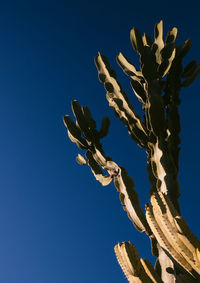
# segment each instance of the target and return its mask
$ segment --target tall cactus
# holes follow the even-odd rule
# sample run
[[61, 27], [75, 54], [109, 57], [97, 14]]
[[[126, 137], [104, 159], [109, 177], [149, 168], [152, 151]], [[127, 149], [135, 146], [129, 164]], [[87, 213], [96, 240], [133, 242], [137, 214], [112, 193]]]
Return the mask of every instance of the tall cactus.
[[80, 105], [76, 100], [72, 102], [72, 108], [76, 123], [67, 114], [64, 118], [64, 123], [67, 128], [69, 138], [81, 149], [85, 151], [85, 157], [79, 154], [76, 159], [78, 163], [82, 165], [87, 164], [96, 178], [104, 187], [113, 182], [120, 195], [121, 202], [131, 221], [140, 232], [145, 232], [151, 240], [153, 254], [158, 258], [154, 268], [148, 260], [139, 257], [136, 247], [129, 242], [119, 243], [114, 248], [117, 259], [129, 282], [168, 282], [200, 282], [200, 242], [192, 233], [181, 216], [178, 200], [180, 193], [177, 177], [179, 168], [180, 119], [178, 109], [180, 102], [180, 88], [189, 86], [200, 72], [200, 64], [194, 60], [183, 69], [182, 60], [192, 46], [190, 39], [180, 46], [176, 46], [177, 28], [174, 28], [168, 32], [165, 42], [163, 38], [163, 22], [161, 21], [155, 25], [154, 40], [145, 34], [142, 36], [136, 28], [132, 29], [130, 34], [131, 44], [140, 57], [140, 70], [136, 69], [121, 52], [117, 57], [117, 62], [126, 74], [130, 77], [132, 88], [136, 96], [141, 103], [145, 118], [139, 116], [135, 111], [126, 94], [117, 80], [116, 75], [105, 56], [99, 53], [94, 60], [98, 71], [99, 79], [104, 85], [107, 92], [106, 97], [110, 106], [127, 128], [129, 133], [133, 139], [140, 147], [145, 149], [147, 154], [147, 169], [151, 185], [150, 194], [150, 203], [145, 206], [145, 213], [140, 206], [137, 193], [134, 189], [134, 182], [125, 169], [105, 155], [102, 145], [100, 140], [107, 135], [110, 123], [107, 117], [103, 118], [100, 131], [96, 129], [96, 124], [88, 108]]

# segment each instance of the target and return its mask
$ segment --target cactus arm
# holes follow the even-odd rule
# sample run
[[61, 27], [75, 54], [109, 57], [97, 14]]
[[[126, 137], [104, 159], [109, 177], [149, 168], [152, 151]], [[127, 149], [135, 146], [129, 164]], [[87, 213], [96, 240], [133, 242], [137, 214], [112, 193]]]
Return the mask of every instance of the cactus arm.
[[151, 47], [153, 43], [153, 42], [150, 36], [145, 33], [144, 34], [142, 37], [143, 45], [146, 46], [147, 45]]
[[158, 136], [163, 135], [166, 129], [165, 121], [164, 108], [163, 99], [161, 95], [162, 90], [161, 86], [158, 81], [154, 80], [154, 83], [146, 83], [145, 88], [145, 90], [147, 94], [146, 113], [146, 121], [148, 121], [148, 128], [150, 131], [154, 136]]
[[153, 267], [147, 260], [141, 259], [140, 258], [138, 254], [138, 252], [135, 246], [129, 242], [125, 242], [121, 243], [118, 243], [114, 248], [115, 253], [118, 261], [125, 275], [130, 283], [162, 283], [162, 281], [159, 277], [158, 275], [153, 268]]
[[181, 85], [182, 63], [182, 56], [187, 51], [183, 51], [188, 48], [190, 41], [186, 41], [189, 43], [183, 45], [182, 47], [176, 48], [176, 55], [170, 71], [167, 77], [166, 81], [166, 85], [164, 91], [164, 99], [166, 107], [166, 118], [168, 133], [167, 141], [169, 153], [172, 158], [177, 170], [177, 175], [179, 168], [179, 154], [180, 148], [179, 146], [180, 142], [180, 138], [179, 136], [181, 128], [180, 123], [180, 118], [178, 108], [180, 104], [180, 96]]
[[155, 270], [151, 263], [146, 259], [141, 258], [140, 261], [145, 271], [148, 276], [152, 281], [152, 282], [157, 283], [161, 283], [163, 282], [160, 277]]
[[109, 118], [105, 116], [102, 120], [101, 129], [100, 127], [99, 136], [101, 138], [105, 138], [103, 137], [107, 136], [110, 125], [110, 123]]
[[133, 47], [138, 54], [141, 54], [143, 50], [144, 47], [144, 43], [143, 38], [140, 33], [138, 29], [137, 28], [133, 28], [130, 33], [130, 39]]
[[[163, 194], [164, 193], [158, 192], [160, 193], [154, 193], [151, 197], [151, 205], [146, 208], [146, 215], [147, 221], [154, 235], [162, 249], [172, 256], [172, 258], [186, 270], [195, 278], [200, 279], [200, 267], [198, 259], [195, 253], [195, 251], [200, 249], [200, 243], [188, 228], [183, 219], [178, 213], [171, 202], [168, 197]], [[180, 220], [178, 225], [177, 220]]]
[[118, 56], [117, 57], [117, 62], [122, 69], [123, 69], [124, 73], [131, 77], [134, 80], [141, 81], [143, 78], [142, 73], [141, 71], [137, 71], [135, 67], [130, 63], [124, 55], [120, 52]]
[[142, 84], [136, 80], [132, 80], [131, 82], [131, 86], [135, 94], [139, 101], [143, 103], [143, 107], [144, 109], [147, 100], [146, 95], [146, 93], [144, 89]]
[[[184, 256], [179, 255], [179, 254], [174, 248], [170, 242], [169, 242], [165, 236], [165, 235], [158, 224], [155, 218], [155, 216], [153, 212], [152, 206], [148, 206], [146, 209], [146, 218], [149, 225], [155, 237], [162, 249], [163, 250], [167, 252], [183, 267], [191, 274], [192, 269], [191, 267], [183, 257]], [[162, 269], [162, 274], [166, 273], [165, 272], [164, 273]], [[166, 256], [165, 255], [165, 260], [167, 260]], [[162, 278], [164, 282], [166, 281]], [[171, 263], [172, 262], [168, 263], [171, 264]]]
[[176, 180], [177, 175], [177, 171], [175, 167], [172, 159], [167, 148], [167, 144], [165, 140], [162, 138], [157, 138], [157, 140], [155, 144], [149, 145], [152, 147], [151, 150], [151, 164], [154, 176], [155, 176], [157, 180], [156, 183], [156, 189], [161, 191], [164, 193], [169, 195], [175, 206], [179, 209], [179, 206], [177, 200], [179, 196], [179, 185], [177, 179]]
[[97, 162], [95, 160], [93, 156], [89, 150], [86, 154], [87, 159], [88, 157], [87, 163], [91, 170], [93, 174], [97, 181], [98, 181], [104, 186], [105, 186], [109, 185], [112, 181], [112, 176], [110, 175], [104, 175], [101, 168]]
[[176, 45], [177, 32], [178, 32], [177, 28], [172, 28], [174, 29], [170, 30], [167, 36], [166, 40], [165, 45], [161, 51], [160, 51], [162, 59], [161, 58], [161, 63], [158, 69], [159, 76], [162, 78], [167, 74], [170, 69], [172, 65], [172, 63], [175, 57], [176, 51]]
[[187, 78], [185, 80], [182, 84], [183, 87], [187, 87], [192, 84], [192, 83], [200, 73], [200, 63], [196, 62], [197, 61], [193, 61], [189, 63], [184, 70], [184, 71], [182, 75], [183, 78]]
[[182, 255], [190, 265], [192, 268], [196, 269], [197, 265], [193, 264], [193, 249], [192, 251], [182, 242], [178, 236], [177, 230], [176, 229], [174, 223], [170, 221], [166, 212], [164, 210], [166, 209], [158, 202], [162, 202], [161, 201], [158, 197], [159, 196], [153, 195], [155, 196], [150, 199], [152, 199], [153, 213], [154, 213], [155, 219], [169, 243], [172, 243], [174, 247], [180, 255]]
[[141, 272], [141, 267], [139, 259], [139, 256], [136, 247], [134, 246], [129, 242], [126, 242], [122, 243], [118, 243], [114, 248], [115, 253], [118, 261], [123, 271], [129, 282], [134, 282], [134, 278], [136, 282], [142, 282], [142, 280], [139, 280], [138, 276]]
[[120, 193], [120, 199], [124, 208], [125, 212], [126, 210], [130, 219], [133, 223], [136, 228], [141, 232], [146, 232], [147, 234], [151, 234], [151, 232], [147, 223], [144, 213], [139, 204], [139, 201], [137, 192], [133, 189], [134, 185], [132, 178], [128, 177], [124, 168], [120, 168], [120, 172], [117, 177], [116, 175], [114, 178], [114, 182], [115, 186]]
[[147, 139], [147, 133], [146, 128], [144, 124], [138, 114], [136, 114], [131, 105], [125, 93], [119, 84], [116, 79], [116, 75], [114, 75], [112, 70], [107, 60], [103, 55], [99, 54], [95, 59], [95, 62], [99, 73], [99, 77], [102, 83], [103, 82], [105, 87], [107, 91], [107, 98], [109, 102], [110, 106], [114, 108], [117, 114], [122, 121], [128, 128], [131, 134], [135, 138], [137, 142], [140, 146], [145, 147]]
[[154, 43], [157, 47], [157, 49], [155, 53], [156, 58], [156, 62], [159, 64], [161, 64], [162, 60], [162, 57], [160, 52], [163, 48], [164, 47], [163, 36], [163, 21], [161, 20], [160, 22], [155, 25], [154, 32], [154, 36], [155, 38]]
[[[72, 135], [78, 135], [79, 140], [81, 138], [84, 145], [87, 151], [85, 155], [86, 159], [79, 154], [76, 158], [77, 162], [82, 165], [87, 164], [90, 168], [96, 180], [100, 182], [104, 186], [109, 185], [114, 178], [114, 183], [116, 188], [120, 194], [120, 199], [122, 203], [124, 210], [127, 212], [130, 219], [134, 225], [140, 232], [144, 232], [149, 235], [151, 232], [143, 211], [140, 206], [138, 195], [134, 188], [134, 183], [131, 177], [128, 176], [126, 171], [124, 168], [120, 167], [114, 162], [110, 158], [106, 157], [100, 142], [100, 138], [104, 137], [105, 133], [107, 134], [108, 126], [108, 117], [106, 120], [106, 125], [102, 120], [102, 126], [99, 132], [96, 129], [96, 124], [91, 115], [89, 109], [85, 107], [81, 107], [77, 101], [72, 101], [72, 107], [76, 121], [76, 125], [72, 120], [68, 118], [70, 122], [64, 123], [68, 129], [68, 135], [69, 133], [69, 128], [72, 124], [78, 132], [72, 132]], [[103, 172], [107, 171], [106, 176]], [[87, 109], [87, 116], [85, 113]], [[106, 129], [102, 130], [104, 126]], [[70, 139], [73, 141], [75, 139]], [[82, 133], [83, 139], [81, 136]]]
[[66, 125], [68, 131], [68, 135], [71, 141], [77, 144], [78, 147], [82, 149], [86, 149], [88, 148], [88, 144], [87, 143], [81, 136], [81, 132], [80, 130], [75, 124], [72, 120], [69, 115], [65, 115], [63, 119], [64, 121], [65, 127]]
[[84, 157], [80, 154], [78, 154], [76, 158], [76, 160], [79, 165], [83, 165], [87, 164], [87, 162]]

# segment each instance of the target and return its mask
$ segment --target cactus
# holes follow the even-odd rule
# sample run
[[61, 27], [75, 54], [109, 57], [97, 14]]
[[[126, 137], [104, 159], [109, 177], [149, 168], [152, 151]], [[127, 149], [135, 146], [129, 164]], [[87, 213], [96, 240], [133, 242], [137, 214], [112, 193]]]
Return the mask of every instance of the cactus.
[[144, 113], [144, 118], [139, 116], [135, 111], [126, 94], [117, 80], [116, 74], [112, 69], [106, 57], [99, 53], [95, 58], [95, 62], [98, 72], [100, 82], [104, 83], [106, 91], [106, 97], [110, 106], [118, 117], [127, 128], [131, 137], [140, 147], [145, 149], [147, 154], [147, 170], [151, 184], [150, 195], [150, 203], [146, 204], [145, 211], [140, 207], [138, 195], [134, 188], [134, 182], [125, 169], [119, 165], [109, 157], [105, 155], [101, 141], [108, 133], [110, 123], [108, 117], [103, 118], [100, 130], [96, 130], [96, 124], [88, 108], [80, 105], [75, 99], [72, 103], [72, 108], [76, 123], [68, 115], [64, 116], [64, 123], [67, 128], [69, 139], [85, 152], [85, 158], [80, 154], [75, 158], [80, 165], [88, 165], [95, 177], [103, 186], [107, 186], [113, 181], [116, 188], [120, 195], [121, 203], [128, 216], [138, 231], [143, 232], [150, 238], [151, 242], [153, 255], [157, 257], [155, 267], [147, 260], [139, 257], [136, 247], [129, 242], [118, 243], [114, 248], [117, 259], [129, 282], [167, 282], [200, 282], [200, 242], [191, 232], [181, 214], [178, 199], [180, 194], [179, 189], [179, 184], [177, 179], [179, 168], [180, 121], [178, 109], [180, 102], [180, 93], [181, 87], [187, 87], [192, 83], [200, 72], [200, 63], [192, 61], [183, 69], [182, 60], [192, 46], [190, 39], [180, 46], [176, 46], [177, 28], [174, 28], [168, 32], [165, 42], [163, 38], [163, 22], [161, 21], [155, 25], [154, 36], [154, 42], [149, 36], [140, 34], [139, 30], [135, 28], [131, 29], [130, 37], [132, 45], [140, 57], [140, 70], [136, 70], [133, 64], [121, 53], [117, 56], [117, 62], [127, 76], [131, 79], [130, 83], [135, 94], [142, 106]]

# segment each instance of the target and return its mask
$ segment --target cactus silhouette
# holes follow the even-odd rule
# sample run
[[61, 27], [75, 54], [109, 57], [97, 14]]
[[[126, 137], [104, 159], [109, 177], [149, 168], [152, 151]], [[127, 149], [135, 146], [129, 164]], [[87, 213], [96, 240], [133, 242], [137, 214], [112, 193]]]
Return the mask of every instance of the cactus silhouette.
[[132, 29], [130, 34], [131, 44], [140, 57], [140, 71], [135, 68], [121, 52], [117, 57], [117, 62], [124, 72], [130, 77], [132, 89], [142, 106], [144, 117], [140, 117], [134, 110], [125, 92], [117, 80], [116, 75], [105, 56], [99, 53], [94, 60], [98, 71], [99, 79], [104, 85], [109, 106], [114, 109], [115, 113], [126, 127], [133, 140], [147, 152], [147, 169], [151, 185], [150, 194], [150, 203], [146, 205], [144, 212], [140, 205], [138, 195], [134, 188], [134, 181], [127, 173], [126, 169], [120, 166], [110, 158], [106, 156], [102, 147], [101, 141], [108, 133], [110, 123], [107, 117], [103, 118], [100, 130], [96, 130], [96, 124], [88, 107], [81, 106], [75, 99], [72, 103], [72, 108], [76, 123], [68, 115], [64, 116], [64, 123], [67, 128], [69, 139], [85, 152], [85, 157], [79, 154], [76, 159], [79, 164], [89, 166], [96, 179], [105, 187], [113, 181], [116, 188], [120, 195], [121, 202], [131, 221], [138, 230], [145, 233], [151, 241], [153, 255], [157, 257], [155, 267], [147, 260], [139, 257], [136, 247], [129, 242], [118, 243], [114, 248], [117, 259], [129, 282], [200, 282], [200, 242], [192, 233], [181, 215], [178, 200], [180, 193], [177, 177], [179, 169], [180, 120], [178, 109], [180, 102], [180, 88], [189, 86], [200, 72], [200, 64], [193, 60], [183, 69], [182, 60], [191, 48], [191, 39], [187, 39], [182, 46], [176, 46], [177, 28], [170, 29], [164, 42], [163, 37], [163, 22], [161, 21], [155, 25], [154, 34], [154, 41], [144, 33], [143, 37], [136, 28]]

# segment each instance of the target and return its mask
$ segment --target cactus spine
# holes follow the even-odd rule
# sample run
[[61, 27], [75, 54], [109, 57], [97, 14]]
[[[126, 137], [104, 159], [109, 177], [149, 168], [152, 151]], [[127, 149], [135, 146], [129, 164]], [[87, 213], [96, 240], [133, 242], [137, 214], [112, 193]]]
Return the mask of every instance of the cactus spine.
[[94, 60], [98, 71], [99, 79], [104, 85], [109, 105], [127, 128], [128, 132], [136, 143], [147, 151], [147, 169], [151, 185], [150, 194], [150, 204], [146, 205], [145, 213], [140, 206], [139, 199], [134, 187], [133, 179], [128, 175], [126, 169], [120, 166], [105, 154], [100, 140], [107, 135], [110, 123], [107, 117], [103, 118], [100, 131], [96, 129], [96, 124], [88, 108], [80, 105], [75, 99], [72, 103], [72, 108], [76, 123], [67, 114], [64, 118], [64, 123], [67, 128], [69, 137], [80, 149], [85, 150], [85, 157], [79, 154], [76, 159], [79, 164], [89, 166], [96, 179], [105, 187], [113, 181], [116, 188], [120, 195], [121, 202], [130, 219], [136, 228], [151, 238], [152, 252], [158, 258], [154, 268], [148, 260], [140, 258], [136, 248], [130, 242], [118, 243], [114, 249], [119, 263], [129, 282], [167, 282], [200, 282], [200, 242], [192, 233], [181, 215], [178, 200], [180, 194], [177, 177], [179, 168], [180, 121], [178, 109], [180, 102], [180, 93], [181, 87], [186, 87], [190, 85], [200, 72], [200, 64], [194, 60], [183, 69], [182, 64], [183, 58], [191, 48], [191, 43], [190, 39], [180, 46], [176, 46], [177, 28], [174, 28], [168, 32], [165, 42], [163, 38], [163, 22], [161, 21], [155, 25], [154, 40], [145, 34], [142, 36], [136, 28], [132, 29], [130, 34], [131, 44], [140, 57], [140, 71], [135, 68], [121, 52], [117, 57], [117, 62], [124, 72], [130, 77], [132, 88], [144, 111], [144, 119], [136, 113], [125, 92], [117, 80], [116, 75], [105, 56], [99, 53]]

